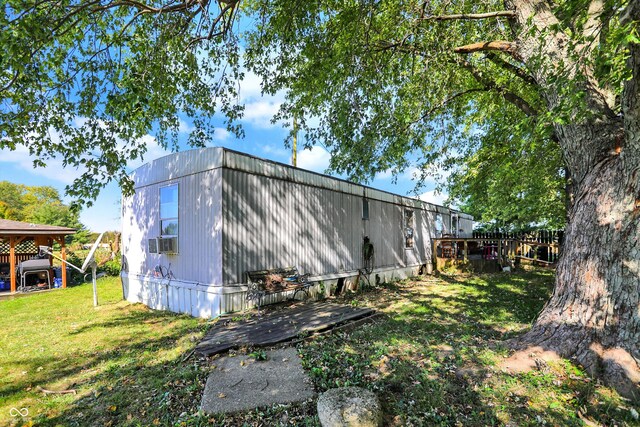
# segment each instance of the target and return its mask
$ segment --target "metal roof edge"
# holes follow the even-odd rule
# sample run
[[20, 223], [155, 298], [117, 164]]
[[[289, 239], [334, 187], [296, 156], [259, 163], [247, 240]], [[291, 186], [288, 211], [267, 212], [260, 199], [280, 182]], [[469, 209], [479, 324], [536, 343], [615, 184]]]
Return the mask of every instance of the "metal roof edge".
[[[453, 212], [466, 219], [473, 220], [472, 216], [455, 209], [424, 201], [420, 199], [402, 195], [379, 189], [369, 186], [352, 182], [347, 180], [308, 170], [299, 168], [283, 163], [268, 159], [262, 158], [227, 148], [221, 147], [224, 153], [223, 160], [223, 167], [231, 169], [244, 171], [250, 173], [276, 177], [283, 179], [287, 179], [286, 175], [280, 176], [275, 176], [246, 168], [238, 167], [238, 165], [233, 163], [227, 153], [237, 156], [241, 156], [255, 161], [256, 160], [298, 173], [308, 174], [322, 179], [341, 183], [362, 189], [362, 193], [363, 197], [396, 203], [403, 205], [413, 205], [420, 204], [422, 209], [426, 206], [431, 207], [435, 211], [448, 214]], [[308, 185], [319, 186], [317, 182], [312, 182], [314, 180], [309, 180], [310, 182], [300, 182]], [[360, 192], [350, 191], [349, 193], [360, 196]], [[320, 187], [330, 189], [335, 189], [330, 185]], [[401, 201], [393, 200], [398, 197]]]
[[[137, 168], [130, 173], [135, 188], [179, 178], [183, 176], [214, 169], [220, 167], [281, 179], [326, 189], [345, 192], [351, 194], [378, 200], [435, 211], [446, 214], [455, 213], [466, 219], [473, 220], [473, 217], [458, 210], [428, 202], [419, 199], [356, 183], [343, 179], [312, 171], [295, 167], [284, 163], [252, 155], [224, 147], [205, 147], [171, 153], [151, 161]], [[259, 163], [250, 165], [240, 159]], [[178, 167], [178, 171], [171, 169]]]

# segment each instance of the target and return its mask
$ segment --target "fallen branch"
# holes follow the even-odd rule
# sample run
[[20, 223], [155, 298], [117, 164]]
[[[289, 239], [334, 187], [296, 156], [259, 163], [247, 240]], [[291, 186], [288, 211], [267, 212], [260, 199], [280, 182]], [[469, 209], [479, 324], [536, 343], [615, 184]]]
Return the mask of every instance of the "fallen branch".
[[57, 390], [51, 390], [45, 389], [37, 385], [36, 389], [46, 395], [53, 394], [72, 394], [76, 395], [77, 393], [78, 392], [74, 389], [64, 390], [55, 391]]
[[183, 363], [189, 359], [195, 352], [195, 348], [189, 352], [181, 361], [181, 363]]

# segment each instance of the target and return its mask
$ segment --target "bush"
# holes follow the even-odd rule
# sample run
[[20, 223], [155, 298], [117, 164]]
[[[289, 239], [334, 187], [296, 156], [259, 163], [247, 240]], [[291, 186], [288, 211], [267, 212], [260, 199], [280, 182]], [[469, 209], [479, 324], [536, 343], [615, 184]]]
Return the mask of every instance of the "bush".
[[101, 266], [101, 270], [108, 274], [106, 275], [113, 276], [119, 276], [121, 269], [121, 264], [120, 257], [116, 255], [116, 258], [107, 262]]

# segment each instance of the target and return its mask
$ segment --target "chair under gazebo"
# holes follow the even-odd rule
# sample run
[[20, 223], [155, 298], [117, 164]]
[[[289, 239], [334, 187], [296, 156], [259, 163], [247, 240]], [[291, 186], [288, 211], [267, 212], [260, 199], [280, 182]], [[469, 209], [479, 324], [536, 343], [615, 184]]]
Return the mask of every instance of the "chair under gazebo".
[[[16, 292], [18, 288], [18, 279], [23, 289], [26, 281], [26, 277], [29, 273], [46, 274], [49, 285], [51, 287], [51, 275], [53, 271], [52, 257], [40, 258], [39, 246], [51, 246], [55, 243], [59, 243], [61, 250], [61, 259], [66, 260], [65, 236], [76, 233], [75, 229], [64, 227], [36, 224], [3, 219], [0, 219], [0, 281], [8, 281], [10, 285], [10, 293]], [[66, 289], [67, 283], [66, 267], [61, 268], [61, 287]]]

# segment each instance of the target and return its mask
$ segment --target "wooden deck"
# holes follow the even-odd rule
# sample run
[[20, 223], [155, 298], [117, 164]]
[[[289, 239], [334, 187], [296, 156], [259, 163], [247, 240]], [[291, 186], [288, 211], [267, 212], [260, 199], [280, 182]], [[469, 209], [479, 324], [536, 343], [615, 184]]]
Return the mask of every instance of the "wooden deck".
[[[502, 238], [475, 237], [471, 238], [444, 237], [432, 239], [433, 243], [432, 253], [435, 270], [445, 269], [451, 266], [464, 267], [479, 273], [501, 271], [502, 267], [523, 261], [539, 265], [554, 267], [559, 258], [561, 247], [560, 242], [541, 242]], [[540, 249], [543, 257], [537, 256]]]
[[304, 334], [323, 331], [339, 325], [372, 316], [376, 312], [369, 308], [355, 308], [350, 306], [324, 302], [315, 302], [288, 307], [283, 310], [268, 313], [261, 317], [227, 324], [221, 322], [212, 327], [195, 349], [197, 353], [208, 356], [224, 352], [230, 349], [246, 346], [267, 346], [291, 340]]

